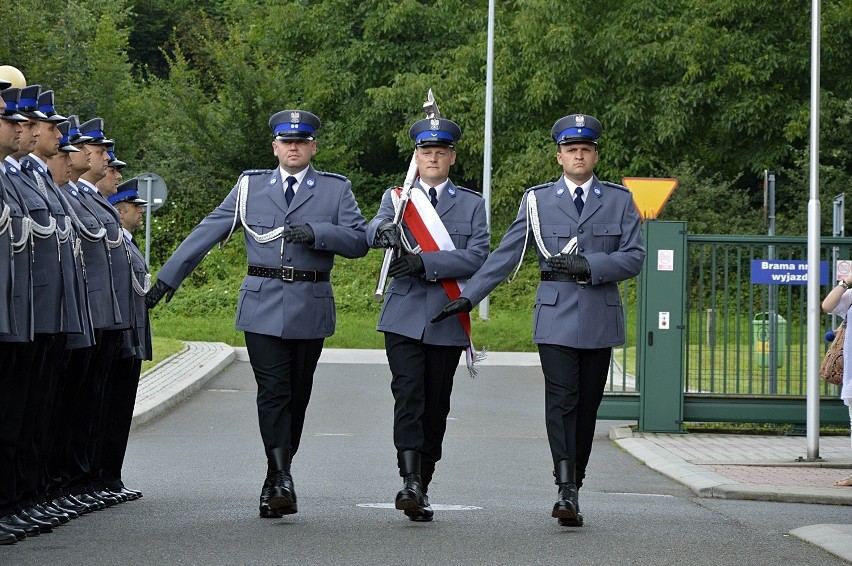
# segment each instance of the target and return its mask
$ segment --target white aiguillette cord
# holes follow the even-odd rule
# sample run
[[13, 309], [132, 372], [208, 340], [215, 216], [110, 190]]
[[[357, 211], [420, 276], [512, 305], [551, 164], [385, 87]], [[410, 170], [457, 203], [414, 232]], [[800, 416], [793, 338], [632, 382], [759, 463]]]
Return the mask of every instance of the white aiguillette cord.
[[[553, 256], [548, 251], [545, 246], [541, 234], [541, 230], [537, 206], [537, 200], [534, 191], [530, 190], [527, 195], [527, 210], [526, 219], [527, 229], [525, 233], [525, 239], [521, 257], [515, 270], [508, 280], [510, 283], [515, 279], [520, 268], [528, 245], [529, 229], [531, 227], [538, 250], [546, 260]], [[576, 253], [578, 245], [576, 236], [573, 236], [559, 254], [566, 254]]]

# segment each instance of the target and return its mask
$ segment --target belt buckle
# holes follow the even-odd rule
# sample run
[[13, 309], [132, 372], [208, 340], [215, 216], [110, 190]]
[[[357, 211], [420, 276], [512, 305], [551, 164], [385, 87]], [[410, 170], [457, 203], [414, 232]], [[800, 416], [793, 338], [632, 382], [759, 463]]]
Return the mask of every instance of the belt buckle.
[[291, 266], [282, 266], [282, 273], [281, 277], [283, 281], [288, 282], [294, 282], [294, 268]]
[[579, 285], [587, 285], [591, 282], [590, 281], [589, 279], [580, 279], [575, 277], [575, 283]]

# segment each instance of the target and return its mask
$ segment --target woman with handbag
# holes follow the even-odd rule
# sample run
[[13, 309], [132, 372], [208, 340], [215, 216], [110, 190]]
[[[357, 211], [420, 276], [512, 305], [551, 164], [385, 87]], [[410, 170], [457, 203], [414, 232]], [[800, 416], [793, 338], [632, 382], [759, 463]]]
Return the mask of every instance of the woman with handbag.
[[[852, 283], [852, 275], [846, 275], [830, 292], [821, 304], [824, 312], [842, 317], [845, 324], [852, 309], [852, 291], [850, 287]], [[852, 346], [848, 332], [844, 332], [842, 337], [843, 343], [843, 372], [840, 396], [849, 409], [850, 417], [850, 424], [852, 424]], [[852, 487], [852, 475], [844, 479], [838, 481], [833, 485]]]

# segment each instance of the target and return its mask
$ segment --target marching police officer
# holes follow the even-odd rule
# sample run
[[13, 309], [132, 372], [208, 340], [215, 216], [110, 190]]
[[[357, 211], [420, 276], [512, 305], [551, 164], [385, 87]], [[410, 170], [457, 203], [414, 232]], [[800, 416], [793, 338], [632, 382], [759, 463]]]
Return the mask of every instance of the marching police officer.
[[317, 116], [303, 110], [287, 110], [274, 114], [268, 121], [273, 133], [272, 150], [280, 165], [274, 170], [246, 170], [223, 202], [195, 228], [159, 271], [156, 284], [147, 295], [147, 305], [152, 308], [165, 295], [167, 300], [216, 243], [227, 239], [238, 224], [244, 229], [249, 272], [241, 285], [235, 327], [244, 331], [249, 356], [258, 386], [257, 404], [260, 429], [268, 464], [267, 476], [260, 494], [260, 517], [276, 517], [297, 512], [297, 500], [289, 467], [298, 448], [312, 386], [313, 375], [326, 337], [335, 332], [335, 308], [330, 276], [336, 254], [351, 258], [363, 257], [369, 250], [364, 236], [365, 221], [356, 202], [348, 178], [335, 174], [316, 171], [309, 162], [317, 150], [316, 132], [322, 124]]
[[399, 203], [399, 189], [385, 191], [379, 211], [369, 224], [366, 235], [370, 246], [400, 248], [404, 253], [390, 263], [388, 274], [393, 277], [386, 291], [377, 329], [385, 334], [385, 347], [392, 375], [391, 389], [394, 397], [394, 441], [403, 488], [396, 496], [395, 505], [414, 521], [431, 521], [434, 515], [426, 494], [437, 463], [440, 459], [454, 377], [462, 351], [473, 346], [458, 316], [432, 326], [427, 315], [438, 311], [447, 299], [458, 297], [458, 281], [464, 281], [481, 267], [488, 255], [490, 242], [484, 200], [479, 193], [455, 185], [447, 176], [456, 159], [455, 146], [462, 133], [458, 125], [447, 119], [423, 119], [412, 125], [408, 133], [415, 145], [415, 158], [420, 176], [412, 188], [401, 226], [392, 221]]
[[600, 122], [590, 115], [573, 114], [560, 119], [552, 126], [551, 137], [557, 145], [556, 159], [564, 172], [557, 181], [530, 188], [525, 191], [517, 217], [483, 267], [470, 281], [460, 298], [447, 304], [433, 320], [438, 321], [457, 313], [468, 312], [505, 278], [522, 260], [526, 242], [534, 242], [541, 270], [541, 281], [537, 291], [534, 316], [534, 342], [538, 344], [545, 384], [546, 425], [558, 491], [558, 499], [551, 513], [564, 526], [580, 526], [584, 523], [579, 507], [577, 491], [582, 485], [591, 451], [597, 411], [603, 395], [613, 346], [622, 345], [625, 340], [624, 315], [617, 283], [639, 274], [645, 256], [640, 219], [628, 190], [618, 185], [598, 180], [593, 171], [599, 157], [597, 145], [602, 129]]

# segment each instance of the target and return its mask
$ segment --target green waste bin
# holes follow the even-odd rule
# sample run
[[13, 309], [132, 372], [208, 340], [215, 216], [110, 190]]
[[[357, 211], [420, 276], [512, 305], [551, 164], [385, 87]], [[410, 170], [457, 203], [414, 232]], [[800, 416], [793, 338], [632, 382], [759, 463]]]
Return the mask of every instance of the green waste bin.
[[[776, 367], [782, 367], [787, 345], [787, 321], [779, 315], [766, 312], [757, 314], [752, 322], [752, 338], [755, 364], [760, 367], [769, 367], [770, 359], [770, 343], [774, 344]], [[775, 316], [775, 339], [771, 342], [772, 316]]]

